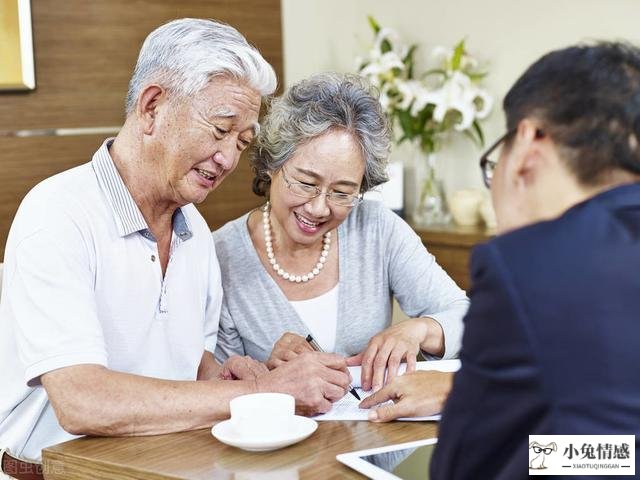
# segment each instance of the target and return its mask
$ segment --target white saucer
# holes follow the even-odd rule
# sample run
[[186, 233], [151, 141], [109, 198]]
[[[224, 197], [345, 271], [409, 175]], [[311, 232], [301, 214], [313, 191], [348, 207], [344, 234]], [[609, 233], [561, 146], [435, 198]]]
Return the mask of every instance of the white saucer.
[[291, 422], [291, 427], [289, 431], [276, 433], [271, 437], [264, 439], [255, 439], [241, 438], [236, 432], [232, 426], [230, 420], [223, 421], [213, 426], [211, 432], [214, 437], [223, 443], [249, 451], [268, 451], [273, 450], [294, 444], [308, 437], [316, 430], [318, 425], [315, 420], [305, 417], [295, 415]]

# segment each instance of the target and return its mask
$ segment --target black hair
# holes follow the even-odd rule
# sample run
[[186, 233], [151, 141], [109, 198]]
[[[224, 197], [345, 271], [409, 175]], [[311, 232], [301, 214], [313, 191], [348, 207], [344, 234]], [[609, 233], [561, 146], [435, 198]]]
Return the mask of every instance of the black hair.
[[640, 175], [640, 49], [628, 43], [612, 42], [603, 42], [593, 45], [580, 45], [554, 51], [545, 55], [527, 69], [506, 95], [503, 105], [509, 130], [515, 129], [523, 118], [532, 117], [538, 120], [545, 135], [549, 136], [558, 147], [562, 158], [582, 185], [597, 185], [608, 171], [619, 169]]

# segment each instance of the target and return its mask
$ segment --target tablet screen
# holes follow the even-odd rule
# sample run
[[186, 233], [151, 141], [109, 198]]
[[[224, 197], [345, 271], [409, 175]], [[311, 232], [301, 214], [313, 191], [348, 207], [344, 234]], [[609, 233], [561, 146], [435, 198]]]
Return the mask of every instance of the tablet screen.
[[427, 480], [429, 477], [428, 473], [431, 459], [437, 439], [431, 438], [411, 442], [340, 454], [336, 458], [346, 465], [375, 480]]
[[392, 474], [403, 480], [424, 480], [428, 479], [429, 465], [435, 444], [430, 444], [417, 447], [388, 452], [366, 455], [360, 457], [363, 461], [367, 462]]

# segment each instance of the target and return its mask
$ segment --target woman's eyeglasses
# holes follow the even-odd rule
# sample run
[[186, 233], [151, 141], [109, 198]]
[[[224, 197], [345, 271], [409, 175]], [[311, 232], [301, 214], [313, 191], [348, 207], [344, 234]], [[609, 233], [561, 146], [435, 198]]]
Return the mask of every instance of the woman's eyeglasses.
[[354, 195], [340, 192], [330, 191], [325, 193], [317, 186], [305, 183], [291, 181], [286, 178], [284, 167], [282, 170], [282, 177], [288, 189], [293, 195], [311, 200], [321, 195], [325, 195], [328, 202], [334, 205], [344, 207], [353, 207], [362, 201], [362, 194]]

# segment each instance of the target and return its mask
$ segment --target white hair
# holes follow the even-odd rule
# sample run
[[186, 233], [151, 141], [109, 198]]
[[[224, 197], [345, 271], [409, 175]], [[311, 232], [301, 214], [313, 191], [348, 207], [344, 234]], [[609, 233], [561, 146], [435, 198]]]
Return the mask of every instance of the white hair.
[[182, 97], [192, 96], [205, 87], [213, 76], [227, 75], [245, 82], [263, 96], [272, 94], [276, 90], [277, 80], [273, 68], [262, 56], [235, 28], [214, 20], [185, 18], [166, 23], [149, 34], [143, 44], [130, 82], [125, 104], [125, 109], [127, 116], [134, 111], [138, 96], [145, 86], [151, 83], [157, 83]]

